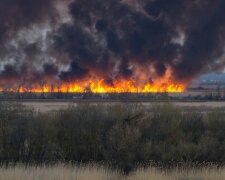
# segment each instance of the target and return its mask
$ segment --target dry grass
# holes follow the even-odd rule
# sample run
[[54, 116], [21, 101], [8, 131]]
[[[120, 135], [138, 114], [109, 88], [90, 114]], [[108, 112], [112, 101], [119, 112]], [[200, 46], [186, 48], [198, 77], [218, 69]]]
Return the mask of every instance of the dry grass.
[[197, 170], [175, 170], [168, 172], [162, 172], [158, 170], [153, 168], [149, 169], [140, 169], [130, 175], [127, 179], [130, 180], [224, 180], [225, 178], [225, 169], [219, 169], [215, 168], [211, 167], [213, 168], [204, 168]]
[[[63, 109], [67, 109], [69, 105], [77, 106], [77, 105], [81, 103], [77, 102], [56, 102], [44, 101], [42, 102], [34, 101], [22, 102], [22, 104], [28, 107], [34, 108], [36, 110], [43, 112], [53, 111]], [[180, 107], [183, 108], [201, 108], [205, 109], [212, 108], [223, 108], [225, 107], [225, 103], [224, 101], [218, 102], [208, 101], [210, 102], [174, 102], [175, 105]], [[121, 105], [121, 102], [109, 102], [105, 101], [107, 102], [102, 102], [99, 104], [107, 105]], [[143, 107], [149, 108], [150, 107], [155, 103], [149, 102], [142, 102]], [[140, 104], [140, 102], [133, 102], [130, 104]], [[91, 104], [98, 104], [97, 102], [91, 102], [93, 103], [88, 103]], [[83, 103], [85, 103], [84, 101]]]
[[203, 168], [200, 170], [192, 170], [184, 171], [175, 170], [168, 172], [162, 172], [158, 170], [153, 168], [145, 169], [140, 169], [132, 173], [128, 176], [123, 175], [117, 171], [113, 171], [108, 168], [105, 168], [98, 166], [91, 165], [75, 167], [70, 166], [58, 165], [57, 166], [47, 167], [34, 167], [26, 168], [22, 166], [18, 166], [14, 168], [0, 168], [0, 179], [3, 180], [225, 180], [225, 169], [219, 169], [211, 167], [212, 168]]
[[107, 168], [103, 168], [99, 166], [91, 166], [93, 165], [75, 167], [62, 165], [56, 165], [58, 166], [47, 167], [49, 166], [37, 167], [32, 167], [26, 168], [23, 166], [17, 166], [13, 168], [1, 168], [0, 171], [0, 180], [115, 180], [119, 179], [120, 175], [120, 174], [115, 171], [114, 172]]

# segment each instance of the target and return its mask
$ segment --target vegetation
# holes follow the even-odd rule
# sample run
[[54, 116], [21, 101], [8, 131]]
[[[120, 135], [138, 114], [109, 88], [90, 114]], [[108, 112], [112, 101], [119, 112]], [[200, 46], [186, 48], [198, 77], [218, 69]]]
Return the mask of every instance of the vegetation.
[[65, 93], [58, 91], [60, 92], [41, 92], [37, 93], [31, 92], [25, 92], [21, 93], [16, 91], [12, 91], [5, 89], [4, 90], [0, 92], [0, 100], [39, 100], [37, 101], [45, 100], [60, 101], [58, 100], [69, 101], [73, 100], [96, 101], [132, 101], [140, 102], [147, 101], [173, 101], [189, 101], [187, 102], [194, 101], [198, 102], [200, 101], [204, 102], [205, 101], [223, 101], [225, 100], [225, 96], [223, 94], [222, 90], [213, 89], [213, 90], [208, 89], [207, 93], [206, 92], [207, 89], [196, 89], [196, 92], [200, 93], [202, 95], [197, 95], [190, 90], [189, 93], [187, 93], [176, 95], [178, 94], [164, 92], [160, 93], [131, 93], [127, 92], [123, 93], [93, 93], [88, 90], [87, 92], [83, 93], [71, 93], [69, 92]]
[[22, 105], [17, 103], [2, 102], [0, 105], [0, 162], [2, 166], [21, 163], [25, 165], [35, 165], [65, 163], [65, 164], [88, 163], [92, 162], [102, 164], [106, 163], [113, 167], [121, 169], [125, 172], [129, 172], [141, 164], [143, 167], [148, 166], [173, 167], [178, 165], [187, 164], [210, 163], [222, 166], [225, 162], [225, 112], [216, 110], [208, 113], [186, 112], [170, 103], [155, 104], [152, 111], [148, 112], [140, 105], [126, 105], [104, 106], [99, 104], [95, 105], [81, 105], [77, 107], [70, 106], [66, 110], [54, 111], [45, 113], [37, 112]]
[[205, 167], [200, 169], [193, 169], [183, 170], [176, 168], [172, 170], [168, 171], [156, 169], [157, 168], [138, 169], [128, 175], [123, 174], [119, 171], [115, 170], [105, 167], [91, 164], [92, 165], [75, 166], [59, 164], [60, 165], [48, 166], [36, 166], [38, 167], [33, 166], [27, 167], [19, 165], [12, 167], [4, 168], [0, 168], [0, 179], [9, 180], [23, 180], [27, 179], [38, 180], [42, 179], [53, 180], [114, 180], [225, 180], [225, 169], [212, 166]]

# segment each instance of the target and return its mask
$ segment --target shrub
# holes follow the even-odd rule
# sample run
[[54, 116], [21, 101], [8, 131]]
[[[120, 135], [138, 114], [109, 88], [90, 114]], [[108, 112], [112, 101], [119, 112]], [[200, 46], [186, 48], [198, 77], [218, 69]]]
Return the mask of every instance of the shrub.
[[64, 110], [44, 113], [35, 111], [16, 103], [9, 103], [5, 102], [0, 104], [0, 163], [3, 164], [21, 162], [27, 164], [41, 164], [63, 162], [63, 163], [88, 162], [104, 162], [123, 169], [127, 172], [135, 168], [137, 164], [143, 163], [156, 162], [170, 166], [175, 165], [180, 162], [204, 162], [225, 163], [225, 113], [218, 110], [206, 114], [196, 113], [187, 113], [183, 110], [170, 103], [158, 104], [154, 104], [153, 107], [147, 108], [141, 105], [128, 105], [126, 104], [105, 106], [97, 104], [95, 105], [85, 104], [77, 106], [71, 106]]

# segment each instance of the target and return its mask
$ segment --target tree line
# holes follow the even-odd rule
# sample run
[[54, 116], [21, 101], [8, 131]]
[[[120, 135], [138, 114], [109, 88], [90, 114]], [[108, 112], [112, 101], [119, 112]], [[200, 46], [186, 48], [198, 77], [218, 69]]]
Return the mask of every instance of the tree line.
[[132, 105], [125, 104], [108, 106], [99, 104], [95, 105], [81, 104], [78, 106], [70, 106], [64, 110], [54, 111], [45, 113], [36, 111], [18, 103], [4, 102], [0, 102], [0, 165], [6, 165], [10, 163], [36, 164], [67, 163], [87, 163], [85, 162], [108, 163], [116, 168], [120, 168], [128, 172], [134, 168], [139, 164], [147, 164], [152, 162], [156, 162], [168, 165], [176, 164], [181, 162], [184, 163], [207, 162], [221, 164], [225, 163], [225, 112], [216, 110], [207, 113], [189, 112], [188, 113], [170, 103], [156, 104], [151, 107], [151, 112], [141, 105]]

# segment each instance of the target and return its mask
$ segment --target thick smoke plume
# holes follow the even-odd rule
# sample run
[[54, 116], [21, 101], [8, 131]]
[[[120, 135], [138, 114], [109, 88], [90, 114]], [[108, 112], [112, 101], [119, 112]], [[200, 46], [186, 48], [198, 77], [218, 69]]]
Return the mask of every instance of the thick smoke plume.
[[225, 0], [220, 0], [0, 0], [0, 85], [15, 84], [19, 85], [47, 81], [52, 83], [76, 81], [82, 79], [87, 79], [94, 76], [104, 79], [105, 83], [112, 84], [115, 79], [131, 79], [140, 80], [143, 76], [145, 81], [154, 82], [155, 78], [164, 76], [169, 67], [172, 72], [171, 78], [176, 82], [186, 83], [201, 74], [211, 71], [223, 70], [225, 63]]

